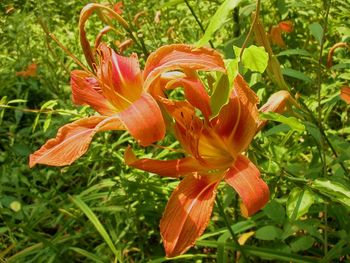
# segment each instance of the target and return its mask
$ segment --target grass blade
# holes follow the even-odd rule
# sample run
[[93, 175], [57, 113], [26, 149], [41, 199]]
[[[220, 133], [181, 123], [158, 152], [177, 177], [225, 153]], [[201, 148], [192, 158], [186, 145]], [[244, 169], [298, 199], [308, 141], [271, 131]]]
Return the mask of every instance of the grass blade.
[[70, 200], [87, 216], [90, 221], [95, 227], [112, 251], [116, 257], [120, 262], [122, 262], [120, 254], [114, 245], [114, 244], [107, 232], [97, 217], [93, 212], [78, 196], [72, 197], [70, 195]]

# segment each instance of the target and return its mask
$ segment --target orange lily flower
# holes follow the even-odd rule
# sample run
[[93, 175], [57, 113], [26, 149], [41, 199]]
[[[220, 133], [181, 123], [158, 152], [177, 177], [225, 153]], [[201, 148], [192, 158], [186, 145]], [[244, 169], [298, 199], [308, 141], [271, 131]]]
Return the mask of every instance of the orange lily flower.
[[143, 79], [136, 55], [129, 57], [124, 57], [117, 54], [110, 48], [101, 43], [97, 51], [99, 55], [99, 65], [95, 67], [96, 74], [87, 71], [79, 70], [72, 71], [71, 75], [72, 97], [74, 103], [78, 105], [89, 105], [98, 112], [101, 116], [93, 116], [75, 121], [60, 128], [56, 137], [50, 140], [37, 151], [30, 155], [30, 168], [39, 163], [49, 165], [58, 166], [69, 165], [86, 152], [94, 134], [99, 131], [114, 130], [128, 130], [133, 137], [138, 140], [141, 145], [146, 146], [163, 138], [165, 134], [165, 126], [162, 115], [157, 103], [150, 94], [146, 93], [143, 88]]
[[82, 119], [66, 125], [59, 129], [56, 138], [50, 140], [37, 151], [30, 155], [30, 168], [38, 163], [56, 166], [69, 165], [85, 153], [95, 133], [100, 131], [113, 130], [128, 130], [133, 137], [138, 140], [141, 145], [146, 146], [163, 138], [165, 133], [165, 125], [159, 107], [151, 95], [145, 91], [159, 90], [161, 76], [163, 72], [180, 69], [190, 72], [194, 70], [219, 70], [224, 71], [224, 64], [219, 53], [205, 48], [195, 49], [187, 45], [180, 44], [164, 46], [155, 51], [146, 62], [145, 71], [141, 72], [136, 55], [126, 57], [120, 56], [104, 44], [100, 44], [98, 50], [100, 65], [94, 67], [96, 75], [88, 71], [74, 70], [71, 74], [72, 98], [74, 103], [80, 105], [89, 105], [101, 115]]
[[[260, 210], [269, 200], [269, 190], [267, 185], [260, 177], [260, 172], [256, 167], [243, 153], [247, 148], [258, 130], [258, 111], [257, 107], [258, 99], [256, 95], [239, 74], [234, 81], [234, 86], [228, 102], [215, 118], [210, 118], [211, 112], [208, 99], [204, 99], [209, 95], [201, 91], [200, 81], [188, 76], [174, 80], [178, 85], [184, 87], [187, 101], [173, 101], [163, 97], [159, 99], [169, 114], [175, 119], [174, 130], [177, 138], [188, 156], [175, 160], [166, 160], [138, 159], [129, 147], [125, 153], [126, 163], [130, 166], [164, 176], [177, 177], [184, 176], [184, 178], [173, 192], [167, 205], [160, 223], [160, 229], [167, 257], [174, 257], [187, 251], [204, 231], [209, 221], [212, 211], [218, 185], [223, 180], [237, 191], [242, 200], [241, 210], [244, 216], [249, 216]], [[203, 116], [202, 120], [196, 115], [199, 109]], [[271, 109], [276, 106], [271, 103], [264, 110]], [[167, 83], [168, 88], [175, 85]], [[196, 88], [189, 88], [194, 83]]]

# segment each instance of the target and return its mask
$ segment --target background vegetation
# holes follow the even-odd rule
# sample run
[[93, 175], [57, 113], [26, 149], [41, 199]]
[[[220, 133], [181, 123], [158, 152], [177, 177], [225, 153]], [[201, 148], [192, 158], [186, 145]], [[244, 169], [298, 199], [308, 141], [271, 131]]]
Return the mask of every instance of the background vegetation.
[[[59, 127], [90, 112], [88, 108], [74, 106], [70, 99], [69, 72], [79, 67], [48, 37], [45, 30], [54, 34], [64, 46], [84, 62], [79, 42], [78, 27], [79, 12], [88, 1], [73, 1], [5, 0], [0, 3], [0, 123], [0, 262], [165, 262], [158, 225], [167, 200], [178, 181], [132, 169], [124, 165], [122, 146], [134, 144], [128, 134], [121, 132], [98, 133], [87, 154], [69, 167], [59, 168], [39, 166], [29, 170], [28, 156], [54, 135]], [[271, 122], [256, 138], [249, 150], [249, 156], [258, 165], [271, 190], [271, 201], [264, 209], [249, 219], [240, 216], [237, 195], [224, 184], [217, 195], [223, 203], [230, 224], [243, 246], [247, 258], [254, 262], [264, 261], [315, 262], [350, 262], [350, 227], [349, 222], [350, 200], [350, 133], [349, 106], [339, 98], [341, 86], [349, 86], [350, 76], [349, 48], [338, 48], [333, 55], [333, 67], [326, 68], [327, 54], [333, 45], [339, 42], [350, 43], [350, 5], [349, 1], [331, 0], [315, 1], [267, 0], [262, 2], [260, 16], [267, 30], [282, 21], [288, 20], [293, 23], [293, 32], [281, 34], [286, 47], [271, 46], [281, 64], [286, 82], [302, 107], [286, 115], [292, 123]], [[167, 1], [148, 1], [124, 0], [121, 15], [131, 23], [149, 52], [165, 44], [176, 43], [196, 43], [203, 35], [200, 25], [206, 28], [222, 1], [177, 0]], [[241, 257], [237, 252], [223, 218], [215, 207], [214, 214], [206, 232], [188, 253], [173, 260], [193, 262], [232, 262]], [[212, 45], [228, 58], [234, 58], [233, 45], [241, 47], [251, 25], [251, 15], [255, 8], [255, 1], [242, 0], [211, 39]], [[264, 103], [278, 88], [265, 74], [246, 72], [245, 77]], [[145, 157], [172, 158], [172, 152], [154, 147], [143, 149], [133, 145]], [[116, 48], [128, 37], [121, 31], [109, 34], [104, 40]], [[88, 24], [87, 30], [92, 39], [104, 25], [96, 16]], [[132, 45], [124, 53], [136, 52], [143, 59], [143, 52]], [[171, 145], [174, 139], [169, 136], [160, 144]]]

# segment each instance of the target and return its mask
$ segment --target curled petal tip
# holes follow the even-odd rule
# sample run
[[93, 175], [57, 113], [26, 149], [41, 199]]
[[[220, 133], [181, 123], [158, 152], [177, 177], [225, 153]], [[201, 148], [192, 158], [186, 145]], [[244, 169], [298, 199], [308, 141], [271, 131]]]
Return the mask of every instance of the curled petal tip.
[[260, 173], [256, 166], [246, 157], [242, 155], [239, 155], [233, 167], [229, 169], [225, 176], [225, 180], [230, 186], [234, 188], [241, 198], [242, 199], [241, 208], [242, 215], [245, 217], [249, 217], [265, 206], [269, 199], [269, 189], [267, 185], [260, 177]]

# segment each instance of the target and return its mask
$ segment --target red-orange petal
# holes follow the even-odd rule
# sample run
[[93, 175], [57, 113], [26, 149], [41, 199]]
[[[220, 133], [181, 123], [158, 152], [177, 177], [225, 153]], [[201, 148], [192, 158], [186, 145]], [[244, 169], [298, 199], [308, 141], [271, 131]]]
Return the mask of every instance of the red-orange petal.
[[162, 104], [169, 114], [176, 121], [175, 126], [175, 133], [177, 138], [181, 144], [185, 151], [194, 156], [195, 158], [200, 159], [198, 151], [198, 143], [201, 132], [203, 128], [203, 122], [197, 117], [195, 113], [195, 109], [189, 102], [185, 101], [178, 101], [170, 100], [163, 98], [159, 98]]
[[121, 110], [126, 108], [132, 102], [139, 98], [141, 94], [143, 81], [142, 80], [142, 75], [136, 53], [128, 57], [120, 56], [112, 49], [102, 42], [97, 49], [100, 59], [100, 64], [97, 68], [97, 74], [103, 94], [114, 106]]
[[188, 157], [180, 159], [170, 160], [154, 160], [146, 158], [138, 159], [134, 154], [130, 147], [125, 150], [124, 157], [126, 164], [135, 168], [157, 174], [161, 176], [170, 177], [177, 177], [188, 174], [198, 171], [204, 170], [207, 168], [201, 166], [194, 158]]
[[116, 110], [109, 102], [104, 95], [103, 95], [98, 82], [94, 76], [87, 72], [80, 70], [74, 70], [71, 72], [71, 76], [72, 98], [73, 102], [78, 105], [89, 105], [95, 110], [101, 114], [109, 116], [115, 114]]
[[280, 27], [278, 26], [272, 26], [270, 32], [270, 34], [272, 42], [282, 48], [284, 48], [286, 45], [282, 37], [281, 31], [282, 31]]
[[341, 88], [340, 95], [341, 99], [345, 101], [346, 103], [350, 104], [350, 87], [345, 86]]
[[288, 20], [289, 21], [283, 21], [278, 24], [279, 28], [283, 31], [289, 33], [291, 33], [293, 30], [293, 22]]
[[196, 48], [190, 45], [178, 44], [164, 46], [158, 49], [148, 57], [143, 74], [145, 82], [145, 89], [150, 91], [152, 94], [152, 83], [163, 73], [168, 71], [179, 70], [184, 72], [197, 70], [208, 71], [217, 71], [226, 72], [225, 66], [221, 55], [216, 51], [212, 49], [201, 47], [203, 48]]
[[130, 133], [142, 146], [146, 146], [151, 144], [162, 139], [165, 135], [165, 126], [163, 118], [159, 107], [157, 103], [150, 94], [146, 93], [142, 93], [139, 99], [133, 102], [129, 107], [122, 111], [118, 113], [119, 117], [124, 124], [126, 128]]
[[55, 138], [49, 140], [38, 150], [30, 156], [29, 166], [32, 167], [38, 164], [44, 164], [54, 166], [60, 166], [69, 165], [84, 154], [87, 150], [92, 139], [96, 132], [108, 130], [120, 130], [125, 128], [119, 120], [114, 117], [94, 116], [88, 118], [84, 118], [65, 125], [59, 129]]
[[234, 80], [234, 88], [232, 91], [228, 104], [223, 107], [219, 113], [218, 117], [212, 122], [218, 134], [222, 136], [227, 143], [227, 147], [233, 156], [235, 156], [246, 149], [256, 133], [258, 117], [258, 111], [257, 107], [258, 99], [257, 95], [250, 88], [241, 75], [238, 75]]
[[246, 157], [242, 155], [239, 155], [233, 167], [230, 168], [225, 175], [225, 180], [230, 186], [234, 188], [241, 198], [243, 202], [241, 206], [241, 209], [243, 216], [247, 217], [252, 215], [265, 206], [269, 199], [269, 189], [267, 185], [260, 177], [260, 173], [256, 166]]
[[160, 223], [160, 229], [167, 258], [168, 257], [173, 257], [182, 254], [192, 246], [193, 246], [197, 238], [203, 233], [209, 222], [213, 207], [216, 194], [216, 190], [222, 176], [213, 174], [209, 175], [203, 175], [193, 174], [185, 177], [172, 194], [169, 200]]
[[[271, 112], [282, 113], [285, 111], [288, 101], [289, 101], [293, 104], [297, 104], [295, 100], [293, 99], [288, 91], [282, 90], [271, 95], [268, 100], [259, 110], [261, 112]], [[257, 130], [260, 130], [267, 122], [267, 120], [259, 120], [258, 122], [258, 126]]]
[[208, 121], [211, 114], [210, 101], [210, 97], [207, 92], [203, 84], [198, 77], [192, 76], [193, 77], [182, 78], [176, 79], [168, 83], [166, 87], [168, 89], [175, 88], [181, 86], [184, 88], [185, 94], [186, 99], [195, 107], [200, 110], [207, 121]]

